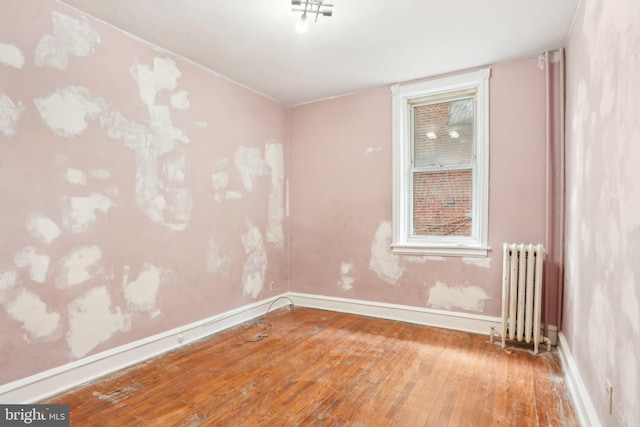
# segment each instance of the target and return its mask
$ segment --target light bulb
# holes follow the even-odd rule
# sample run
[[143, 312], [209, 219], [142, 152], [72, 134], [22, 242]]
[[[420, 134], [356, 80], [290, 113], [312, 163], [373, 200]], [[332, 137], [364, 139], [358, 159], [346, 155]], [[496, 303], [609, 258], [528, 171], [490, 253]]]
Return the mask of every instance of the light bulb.
[[306, 32], [308, 29], [308, 22], [307, 18], [306, 13], [304, 13], [297, 22], [295, 26], [297, 32], [301, 34]]

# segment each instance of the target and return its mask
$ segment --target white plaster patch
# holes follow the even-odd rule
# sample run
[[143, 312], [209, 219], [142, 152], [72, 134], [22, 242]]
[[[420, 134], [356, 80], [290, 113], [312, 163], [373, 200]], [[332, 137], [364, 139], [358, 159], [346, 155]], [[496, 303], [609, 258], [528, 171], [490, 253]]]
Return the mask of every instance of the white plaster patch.
[[31, 280], [37, 283], [44, 283], [50, 262], [49, 257], [41, 252], [36, 247], [25, 247], [18, 252], [14, 257], [14, 263], [20, 268], [28, 269]]
[[177, 231], [185, 229], [190, 221], [190, 212], [193, 206], [193, 199], [190, 188], [180, 186], [188, 175], [189, 166], [184, 156], [176, 153], [169, 161], [164, 157], [175, 149], [176, 142], [189, 143], [189, 139], [182, 130], [175, 127], [172, 122], [170, 107], [165, 105], [156, 105], [156, 94], [163, 89], [173, 90], [176, 85], [176, 79], [181, 75], [171, 58], [155, 58], [153, 68], [145, 64], [134, 63], [129, 70], [137, 82], [141, 99], [148, 107], [149, 118], [148, 127], [127, 119], [117, 112], [103, 115], [101, 119], [102, 126], [107, 129], [107, 133], [112, 139], [122, 140], [127, 147], [135, 151], [136, 168], [136, 204], [147, 216], [153, 222]]
[[26, 227], [33, 237], [44, 244], [48, 245], [60, 235], [61, 231], [57, 224], [49, 218], [39, 213], [31, 213], [27, 219]]
[[68, 64], [68, 56], [72, 55], [76, 57], [88, 57], [93, 53], [96, 45], [100, 43], [100, 37], [93, 27], [87, 23], [84, 17], [80, 20], [68, 16], [54, 11], [51, 13], [53, 24], [53, 35], [46, 35], [40, 39], [35, 51], [35, 65], [39, 67], [43, 67], [47, 66], [63, 70], [67, 68]]
[[449, 310], [453, 308], [458, 308], [469, 311], [482, 312], [484, 309], [484, 303], [489, 297], [483, 289], [477, 286], [452, 286], [450, 287], [443, 283], [438, 281], [429, 291], [428, 304], [432, 306]]
[[218, 246], [214, 237], [211, 237], [208, 242], [208, 248], [206, 260], [207, 271], [211, 273], [215, 273], [223, 267], [228, 264], [230, 260], [228, 256], [222, 254], [219, 246]]
[[74, 197], [68, 198], [66, 196], [63, 200], [64, 210], [63, 223], [64, 227], [73, 233], [81, 233], [88, 230], [89, 226], [96, 221], [96, 210], [105, 213], [113, 206], [113, 201], [101, 193], [94, 193], [87, 197]]
[[353, 288], [353, 284], [355, 280], [350, 274], [353, 269], [353, 265], [349, 263], [341, 262], [340, 272], [341, 276], [338, 282], [338, 287], [344, 290], [349, 290]]
[[138, 276], [135, 280], [124, 285], [124, 294], [129, 306], [135, 310], [140, 311], [152, 312], [155, 308], [157, 295], [161, 282], [161, 271], [157, 267], [145, 262]]
[[164, 210], [163, 216], [165, 220], [163, 225], [173, 230], [179, 231], [185, 229], [189, 223], [191, 218], [191, 212], [193, 205], [193, 199], [189, 188], [169, 188], [164, 191], [166, 203]]
[[12, 268], [10, 269], [4, 269], [0, 270], [0, 292], [5, 291], [12, 290], [15, 285], [17, 281], [17, 272]]
[[83, 186], [87, 184], [89, 177], [99, 180], [105, 180], [111, 178], [111, 171], [108, 169], [93, 169], [86, 172], [82, 170], [74, 168], [68, 168], [65, 173], [64, 176], [67, 181], [72, 184], [79, 185]]
[[94, 170], [89, 170], [88, 173], [92, 178], [100, 180], [105, 180], [111, 178], [112, 175], [111, 170], [105, 169], [92, 169]]
[[242, 198], [242, 193], [234, 191], [227, 191], [225, 194], [226, 201], [227, 200], [238, 200]]
[[266, 240], [273, 243], [278, 248], [282, 248], [284, 241], [283, 227], [284, 213], [284, 169], [283, 148], [281, 144], [275, 143], [266, 144], [265, 151], [265, 160], [271, 172], [271, 185], [268, 204], [268, 223], [266, 231]]
[[183, 90], [172, 94], [170, 100], [172, 108], [184, 110], [189, 108], [190, 104], [188, 98], [188, 93]]
[[367, 156], [375, 152], [380, 152], [382, 149], [382, 147], [369, 147], [365, 150], [364, 155]]
[[176, 88], [177, 80], [181, 75], [181, 73], [176, 66], [175, 61], [170, 58], [165, 58], [155, 57], [153, 61], [154, 63], [154, 76], [157, 90], [165, 89], [172, 91]]
[[165, 225], [164, 210], [167, 206], [167, 202], [164, 195], [161, 190], [158, 175], [158, 165], [156, 160], [148, 147], [143, 146], [138, 150], [136, 150], [136, 162], [137, 166], [136, 177], [136, 203], [152, 222]]
[[489, 257], [463, 257], [462, 260], [463, 263], [483, 268], [490, 268], [492, 259]]
[[47, 66], [62, 70], [66, 70], [68, 66], [68, 58], [69, 54], [66, 49], [62, 44], [55, 36], [49, 34], [42, 37], [39, 41], [35, 51], [34, 60], [35, 65], [39, 67], [43, 67]]
[[184, 155], [185, 154], [181, 154], [171, 157], [163, 162], [163, 168], [164, 176], [172, 183], [183, 183], [187, 177], [188, 171], [188, 164]]
[[25, 107], [20, 101], [16, 104], [4, 93], [0, 91], [0, 132], [6, 137], [10, 137], [14, 135], [19, 118]]
[[61, 266], [57, 279], [57, 287], [64, 288], [74, 286], [84, 283], [102, 274], [104, 269], [101, 263], [102, 256], [102, 252], [98, 246], [87, 246], [74, 249], [70, 254], [62, 259]]
[[7, 312], [11, 318], [22, 323], [22, 327], [29, 334], [24, 340], [46, 338], [54, 333], [58, 328], [61, 317], [59, 313], [49, 311], [47, 305], [35, 294], [23, 288], [14, 300], [6, 305]]
[[111, 311], [111, 297], [106, 287], [99, 287], [90, 290], [83, 296], [76, 299], [68, 305], [69, 327], [66, 340], [74, 357], [79, 358], [84, 356], [99, 344], [105, 342], [117, 332], [128, 330], [130, 326], [130, 319], [121, 313], [121, 309], [117, 307], [115, 311]]
[[164, 224], [163, 211], [166, 207], [166, 200], [161, 192], [158, 172], [157, 155], [147, 141], [150, 136], [144, 126], [128, 120], [118, 113], [113, 113], [102, 117], [102, 126], [107, 128], [107, 133], [111, 138], [121, 140], [129, 148], [135, 151], [137, 169], [136, 174], [136, 201], [139, 208], [155, 223]]
[[101, 125], [103, 129], [106, 129], [108, 136], [113, 139], [122, 141], [126, 147], [135, 150], [141, 150], [145, 145], [148, 132], [145, 126], [125, 118], [118, 112], [112, 112], [101, 115]]
[[[134, 62], [129, 71], [138, 84], [139, 94], [142, 101], [146, 104], [150, 106], [155, 104], [157, 93], [163, 89], [173, 91], [177, 84], [177, 79], [182, 75], [171, 58], [162, 58], [156, 57], [154, 60], [153, 69], [148, 64], [139, 64]], [[171, 103], [174, 108], [188, 108], [188, 94], [184, 90], [171, 96]]]
[[227, 187], [228, 186], [229, 176], [227, 172], [221, 171], [215, 173], [211, 175], [212, 181], [213, 186], [214, 190], [219, 190]]
[[[557, 63], [561, 60], [562, 54], [560, 50], [557, 50], [549, 52], [549, 62], [552, 63]], [[543, 53], [538, 56], [538, 67], [540, 70], [544, 70], [546, 63], [546, 55]]]
[[80, 185], [86, 185], [87, 181], [87, 174], [83, 171], [73, 168], [68, 168], [65, 174], [65, 179], [69, 182], [73, 184]]
[[93, 97], [88, 89], [80, 86], [76, 86], [68, 85], [45, 97], [36, 98], [34, 102], [37, 108], [43, 121], [56, 135], [64, 137], [70, 137], [79, 135], [85, 132], [88, 126], [87, 121], [98, 118], [101, 114], [107, 110], [106, 104], [100, 97]]
[[155, 152], [158, 156], [172, 150], [175, 146], [174, 141], [179, 141], [185, 143], [191, 142], [182, 130], [177, 128], [173, 125], [169, 107], [162, 105], [150, 105], [148, 108], [150, 119], [150, 125], [154, 132], [153, 138], [156, 145]]
[[12, 268], [8, 269], [0, 269], [0, 303], [4, 303], [7, 300], [9, 291], [10, 291], [15, 287], [18, 280], [18, 276], [16, 270]]
[[243, 146], [239, 146], [235, 154], [234, 159], [236, 167], [241, 176], [244, 187], [248, 191], [252, 191], [254, 186], [255, 178], [266, 175], [269, 171], [268, 166], [261, 156], [260, 150], [256, 148], [248, 148]]
[[251, 295], [254, 299], [259, 295], [263, 288], [267, 264], [267, 259], [262, 236], [260, 230], [248, 221], [247, 232], [242, 235], [242, 242], [244, 246], [247, 257], [243, 269], [243, 285], [244, 295]]
[[0, 64], [13, 67], [18, 69], [22, 69], [25, 63], [25, 58], [23, 52], [19, 48], [12, 44], [0, 43]]
[[86, 18], [75, 19], [57, 12], [52, 12], [52, 17], [54, 29], [54, 35], [63, 41], [63, 44], [68, 52], [77, 57], [86, 57], [93, 53], [95, 46], [100, 42], [100, 38], [97, 32], [86, 22]]
[[388, 283], [395, 286], [404, 272], [405, 268], [400, 265], [400, 257], [392, 253], [390, 248], [392, 235], [391, 221], [382, 221], [379, 225], [376, 231], [371, 248], [371, 256], [369, 266], [370, 269], [377, 273], [378, 277]]
[[208, 127], [208, 123], [205, 122], [195, 121], [192, 123], [197, 127], [203, 129], [209, 128]]
[[150, 66], [146, 64], [139, 64], [135, 63], [130, 67], [130, 72], [134, 79], [138, 84], [139, 95], [144, 104], [151, 105], [155, 104], [156, 92], [155, 78]]

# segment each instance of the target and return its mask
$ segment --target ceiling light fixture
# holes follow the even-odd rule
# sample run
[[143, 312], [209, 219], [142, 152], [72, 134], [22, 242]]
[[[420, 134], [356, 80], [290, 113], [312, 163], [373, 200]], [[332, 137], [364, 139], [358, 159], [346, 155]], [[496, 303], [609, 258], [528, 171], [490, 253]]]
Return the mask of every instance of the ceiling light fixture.
[[304, 33], [308, 30], [309, 20], [306, 14], [315, 15], [314, 22], [317, 22], [319, 15], [332, 17], [332, 10], [333, 4], [328, 3], [323, 0], [292, 0], [292, 11], [297, 12], [302, 12], [300, 17], [295, 26], [297, 33]]

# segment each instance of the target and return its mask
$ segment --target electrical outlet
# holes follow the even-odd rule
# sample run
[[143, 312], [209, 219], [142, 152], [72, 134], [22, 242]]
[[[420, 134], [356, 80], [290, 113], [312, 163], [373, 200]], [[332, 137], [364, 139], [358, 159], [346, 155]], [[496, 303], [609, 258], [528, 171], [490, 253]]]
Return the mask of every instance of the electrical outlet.
[[273, 281], [271, 281], [269, 285], [269, 291], [275, 291], [275, 282]]
[[609, 414], [612, 414], [612, 409], [613, 397], [612, 392], [613, 394], [612, 386], [609, 380], [607, 380], [605, 386], [606, 384], [606, 403], [608, 407], [608, 410]]

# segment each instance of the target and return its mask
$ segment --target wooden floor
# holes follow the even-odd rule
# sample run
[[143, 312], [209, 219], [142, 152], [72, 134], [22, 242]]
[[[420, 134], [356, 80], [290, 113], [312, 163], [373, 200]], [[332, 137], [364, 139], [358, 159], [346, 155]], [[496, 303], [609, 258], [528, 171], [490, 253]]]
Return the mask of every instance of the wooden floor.
[[[578, 424], [569, 399], [557, 353], [545, 353], [535, 356], [524, 350], [507, 352], [488, 342], [488, 337], [391, 321], [317, 310], [288, 307], [269, 314], [265, 319], [273, 327], [254, 325], [248, 329], [240, 327], [229, 330], [52, 399], [46, 403], [70, 403], [71, 426], [462, 426], [570, 426]], [[269, 335], [260, 341], [249, 342], [260, 333]]]

